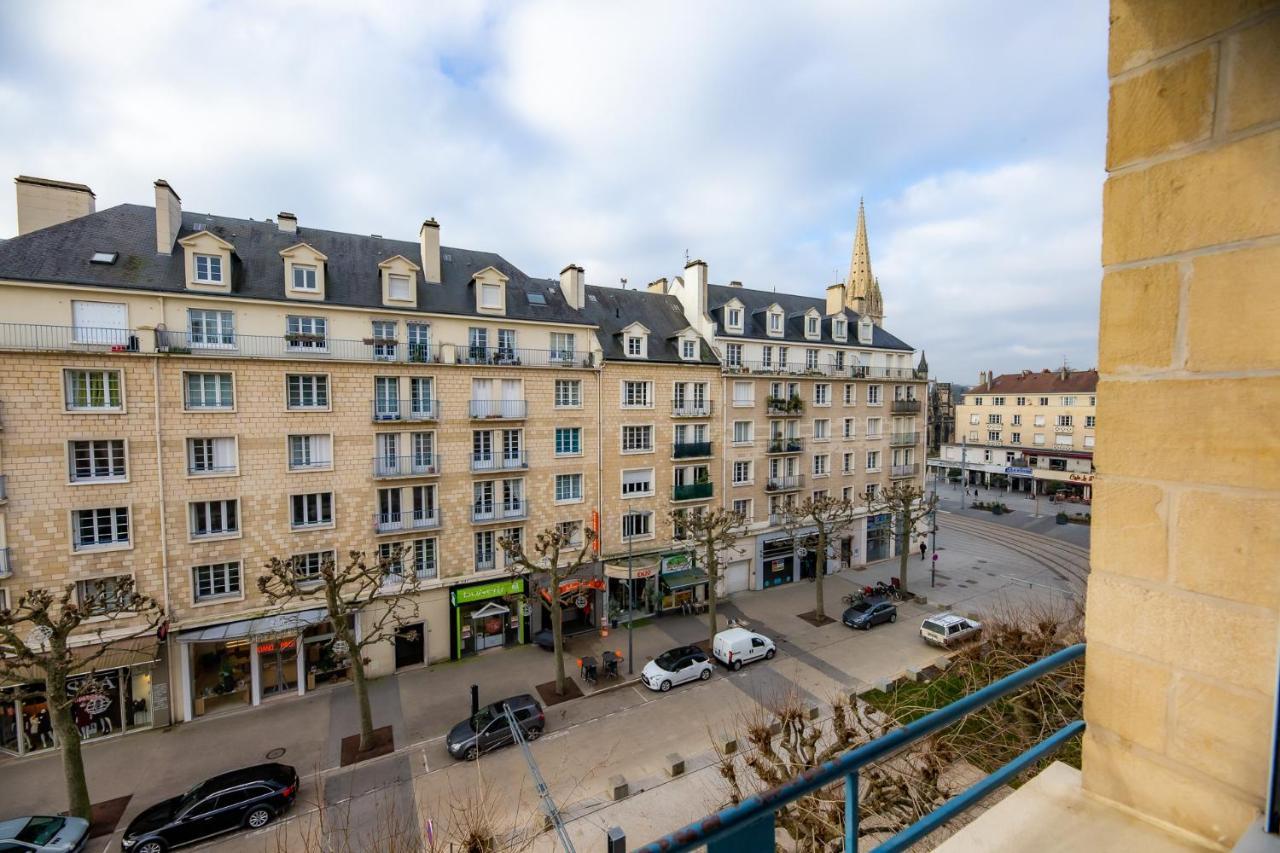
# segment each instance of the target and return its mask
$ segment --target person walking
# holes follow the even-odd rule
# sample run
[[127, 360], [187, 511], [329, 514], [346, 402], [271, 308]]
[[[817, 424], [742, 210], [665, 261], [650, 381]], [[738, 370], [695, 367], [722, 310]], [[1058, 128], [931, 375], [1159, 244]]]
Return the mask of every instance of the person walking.
[[920, 558], [923, 562], [926, 558], [927, 545], [926, 541], [922, 539], [919, 544]]

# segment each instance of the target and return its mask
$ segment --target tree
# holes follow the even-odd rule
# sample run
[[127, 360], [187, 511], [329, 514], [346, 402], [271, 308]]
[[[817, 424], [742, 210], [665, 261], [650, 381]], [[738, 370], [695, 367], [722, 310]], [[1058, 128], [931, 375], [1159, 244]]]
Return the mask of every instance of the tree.
[[[794, 547], [804, 542], [815, 551], [817, 561], [815, 581], [815, 621], [820, 624], [826, 621], [823, 583], [828, 557], [827, 552], [829, 547], [852, 527], [860, 514], [860, 508], [849, 500], [824, 495], [807, 499], [798, 504], [788, 504], [783, 507], [782, 525], [791, 535]], [[811, 532], [801, 533], [805, 528], [814, 528]]]
[[911, 533], [919, 522], [929, 517], [934, 512], [937, 502], [937, 494], [927, 494], [922, 486], [909, 481], [894, 481], [886, 488], [876, 490], [875, 494], [865, 493], [868, 515], [887, 513], [893, 517], [898, 549], [900, 586], [903, 593], [908, 591], [907, 575], [910, 550], [909, 546]]
[[746, 521], [743, 513], [716, 507], [709, 509], [700, 509], [692, 512], [682, 509], [670, 510], [669, 516], [674, 528], [683, 531], [684, 536], [677, 536], [694, 542], [694, 551], [701, 556], [702, 566], [708, 577], [708, 614], [710, 635], [709, 639], [713, 640], [718, 628], [716, 611], [718, 598], [718, 585], [723, 566], [721, 552], [735, 545], [745, 531]]
[[[417, 573], [403, 574], [404, 550], [398, 546], [369, 562], [363, 551], [350, 551], [345, 565], [340, 569], [334, 557], [325, 556], [316, 575], [305, 572], [300, 558], [283, 559], [272, 557], [265, 566], [267, 572], [257, 578], [258, 590], [281, 609], [292, 602], [322, 597], [334, 630], [331, 646], [336, 657], [349, 656], [354, 690], [360, 713], [360, 753], [373, 747], [373, 724], [366, 679], [364, 649], [381, 642], [393, 642], [403, 623], [417, 617], [418, 607], [412, 596], [418, 589]], [[368, 614], [369, 618], [362, 619], [360, 637], [356, 636], [353, 626], [356, 614]], [[369, 606], [376, 602], [385, 608], [379, 613]], [[387, 580], [399, 578], [394, 588]]]
[[[507, 571], [516, 575], [526, 575], [535, 579], [545, 576], [550, 602], [554, 653], [556, 670], [555, 691], [558, 696], [564, 696], [566, 679], [564, 661], [561, 587], [564, 581], [571, 579], [591, 560], [595, 535], [592, 529], [582, 530], [583, 538], [581, 542], [575, 541], [574, 531], [548, 528], [534, 536], [532, 557], [525, 550], [522, 540], [506, 536], [499, 538], [498, 545], [505, 555]], [[576, 556], [570, 561], [562, 565], [560, 559], [561, 551], [578, 548]]]
[[[50, 719], [60, 747], [70, 814], [89, 820], [92, 812], [81, 748], [81, 735], [73, 717], [72, 706], [97, 692], [97, 682], [92, 676], [75, 678], [78, 673], [92, 673], [94, 664], [110, 652], [155, 632], [165, 617], [156, 600], [137, 593], [131, 577], [116, 581], [82, 585], [79, 597], [72, 583], [59, 590], [33, 588], [22, 595], [13, 609], [0, 609], [0, 680], [27, 684], [42, 681]], [[91, 629], [79, 631], [92, 618]], [[131, 620], [131, 625], [121, 626], [123, 620]]]

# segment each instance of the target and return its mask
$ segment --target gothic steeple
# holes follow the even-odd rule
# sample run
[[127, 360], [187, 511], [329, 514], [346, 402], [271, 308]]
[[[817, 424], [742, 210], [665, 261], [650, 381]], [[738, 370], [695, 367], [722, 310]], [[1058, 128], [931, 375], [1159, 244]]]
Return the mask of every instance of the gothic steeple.
[[872, 274], [867, 235], [864, 203], [860, 198], [856, 233], [848, 275], [845, 284], [845, 298], [847, 307], [867, 316], [877, 325], [883, 325], [883, 303], [878, 281]]

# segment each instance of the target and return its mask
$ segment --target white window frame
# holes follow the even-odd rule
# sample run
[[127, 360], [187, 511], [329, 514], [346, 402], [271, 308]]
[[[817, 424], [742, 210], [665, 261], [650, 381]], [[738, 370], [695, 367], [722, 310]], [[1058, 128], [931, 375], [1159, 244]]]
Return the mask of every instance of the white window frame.
[[[553, 483], [553, 491], [554, 503], [558, 505], [563, 504], [580, 503], [584, 501], [584, 488], [583, 484], [584, 478], [582, 474], [577, 472], [556, 474]], [[562, 496], [561, 484], [575, 484], [576, 486], [570, 485], [566, 493], [567, 496]]]
[[[620, 470], [619, 493], [622, 499], [642, 498], [651, 497], [656, 493], [656, 483], [655, 468], [638, 468], [624, 469]], [[646, 473], [648, 478], [648, 491], [628, 491], [627, 473]]]
[[[654, 437], [655, 431], [653, 424], [622, 424], [620, 428], [619, 438], [620, 444], [620, 454], [627, 455], [653, 453], [656, 442]], [[629, 430], [647, 430], [648, 440], [648, 447], [627, 449], [627, 431]]]
[[[241, 538], [242, 522], [239, 500], [235, 498], [215, 499], [188, 502], [187, 522], [188, 526], [188, 542]], [[197, 532], [198, 521], [203, 514], [209, 532]], [[234, 527], [226, 527], [229, 506], [234, 523]], [[224, 529], [213, 530], [214, 526], [220, 522]]]
[[[63, 370], [64, 400], [64, 411], [71, 413], [125, 413], [125, 392], [123, 371], [116, 369], [89, 369], [67, 368]], [[75, 394], [75, 377], [80, 375], [84, 376], [85, 404], [76, 405]], [[90, 405], [96, 393], [93, 384], [96, 376], [99, 383], [98, 391], [107, 405]], [[114, 405], [110, 404], [113, 389], [119, 401]]]
[[[335, 525], [336, 519], [335, 494], [331, 492], [319, 492], [297, 493], [289, 495], [290, 523], [290, 529], [296, 531], [330, 528]], [[296, 498], [303, 498], [302, 507], [306, 516], [310, 516], [314, 513], [319, 520], [309, 520], [305, 519], [300, 522], [294, 512]], [[324, 496], [328, 496], [329, 520], [322, 520], [319, 511], [323, 508]]]
[[[71, 510], [71, 542], [73, 552], [80, 553], [96, 551], [132, 549], [133, 548], [131, 506], [119, 506], [99, 507]], [[95, 531], [94, 540], [86, 543], [81, 540], [80, 535], [83, 528], [80, 517], [85, 513], [93, 513], [92, 526]], [[96, 534], [97, 529], [105, 524], [111, 528], [110, 536], [99, 540]], [[102, 521], [98, 520], [101, 513], [110, 513], [109, 517], [103, 516]]]
[[[235, 403], [236, 397], [235, 376], [234, 372], [222, 371], [182, 371], [184, 410], [190, 412], [234, 412], [236, 408]], [[193, 397], [191, 391], [191, 381], [193, 377], [202, 377], [201, 386], [205, 385], [209, 378], [213, 377], [216, 381], [215, 397], [219, 401], [217, 405], [193, 405]], [[222, 377], [230, 378], [229, 389], [230, 398], [227, 402], [221, 399], [224, 395]], [[207, 390], [201, 387], [201, 399], [205, 397]]]
[[[652, 409], [654, 405], [654, 384], [652, 380], [621, 380], [620, 391], [621, 408], [630, 409]], [[642, 402], [631, 402], [635, 395], [631, 394], [632, 386], [643, 389]]]
[[[300, 374], [292, 373], [286, 375], [286, 409], [290, 411], [330, 411], [331, 401], [328, 374]], [[306, 402], [309, 395], [312, 402]], [[295, 384], [297, 393], [295, 403]]]
[[[239, 560], [195, 565], [191, 568], [192, 602], [198, 604], [217, 601], [238, 600], [244, 597], [242, 564]], [[211, 590], [203, 595], [200, 591], [202, 584], [201, 573], [205, 569], [208, 573], [207, 584]]]
[[[222, 256], [217, 254], [195, 253], [193, 260], [193, 281], [197, 283], [220, 285], [224, 282], [224, 272], [222, 266]], [[204, 271], [201, 271], [203, 261]]]
[[[128, 439], [108, 439], [71, 439], [66, 442], [68, 482], [73, 485], [80, 485], [98, 483], [120, 483], [129, 481]], [[80, 467], [78, 453], [81, 449], [87, 452], [88, 473], [85, 477], [78, 474]], [[109, 473], [99, 474], [100, 451], [105, 451], [105, 470]], [[120, 473], [115, 473], [118, 467]]]
[[554, 387], [554, 407], [558, 409], [582, 409], [582, 381], [577, 379], [556, 379]]

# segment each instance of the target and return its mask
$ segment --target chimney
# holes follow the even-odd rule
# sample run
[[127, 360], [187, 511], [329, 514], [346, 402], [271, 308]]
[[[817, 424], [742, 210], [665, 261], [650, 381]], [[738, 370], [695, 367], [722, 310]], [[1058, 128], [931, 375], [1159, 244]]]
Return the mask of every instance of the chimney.
[[562, 269], [560, 276], [560, 289], [570, 307], [576, 310], [581, 310], [584, 306], [585, 301], [584, 268], [571, 264]]
[[695, 318], [700, 318], [706, 314], [708, 282], [708, 266], [703, 260], [690, 260], [685, 267], [684, 281], [686, 292], [692, 300], [692, 304], [685, 303], [686, 313]]
[[442, 282], [441, 267], [440, 236], [439, 224], [433, 217], [423, 222], [420, 231], [421, 265], [425, 281], [432, 283], [438, 283]]
[[66, 222], [95, 212], [95, 193], [86, 185], [26, 176], [20, 176], [15, 179], [18, 234], [22, 235], [37, 230]]
[[844, 308], [844, 286], [841, 282], [828, 287], [826, 290], [826, 315], [831, 316], [840, 313]]
[[651, 293], [665, 294], [667, 290], [667, 279], [662, 277], [648, 284], [646, 290]]
[[292, 213], [281, 211], [278, 215], [278, 228], [281, 233], [297, 234], [297, 217]]
[[979, 386], [985, 386], [987, 382], [987, 371], [983, 370], [979, 370]]
[[165, 179], [158, 179], [155, 183], [156, 240], [157, 252], [164, 255], [171, 255], [182, 222], [181, 199]]
[[741, 281], [735, 280], [731, 280], [728, 286], [741, 288], [743, 285]]

